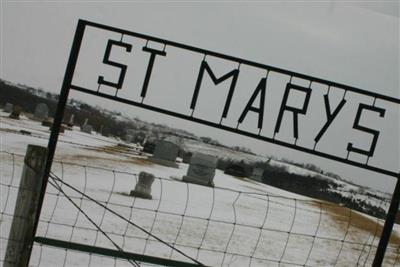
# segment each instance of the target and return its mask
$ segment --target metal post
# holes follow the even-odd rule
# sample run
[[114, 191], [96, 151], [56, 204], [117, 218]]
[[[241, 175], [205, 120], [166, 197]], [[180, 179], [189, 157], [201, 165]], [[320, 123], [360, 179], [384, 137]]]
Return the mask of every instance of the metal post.
[[375, 256], [372, 267], [378, 267], [382, 266], [383, 261], [386, 250], [388, 244], [395, 220], [396, 215], [399, 209], [400, 197], [400, 177], [397, 178], [396, 185], [395, 190], [394, 190], [391, 202], [382, 232], [378, 247]]
[[69, 57], [68, 63], [66, 69], [62, 86], [53, 124], [51, 129], [51, 133], [50, 138], [48, 144], [48, 150], [47, 159], [43, 176], [43, 181], [39, 199], [38, 212], [36, 217], [34, 229], [35, 235], [38, 224], [41, 210], [48, 181], [48, 178], [50, 174], [52, 163], [56, 148], [58, 137], [62, 122], [65, 109], [67, 102], [76, 64], [84, 33], [85, 27], [85, 21], [79, 19], [75, 33], [74, 38]]
[[17, 266], [22, 267], [28, 266], [31, 249], [33, 245], [35, 221], [38, 211], [38, 207], [46, 161], [47, 153], [47, 148], [33, 145], [28, 145], [27, 151], [25, 157], [23, 169], [18, 193], [11, 227], [9, 235], [7, 248], [5, 257], [4, 266], [7, 267]]

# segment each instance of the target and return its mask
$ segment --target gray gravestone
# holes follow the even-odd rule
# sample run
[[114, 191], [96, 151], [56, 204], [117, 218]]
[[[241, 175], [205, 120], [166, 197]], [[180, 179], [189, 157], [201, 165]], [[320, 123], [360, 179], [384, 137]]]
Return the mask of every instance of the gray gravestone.
[[169, 141], [162, 140], [157, 143], [157, 144], [152, 157], [149, 159], [153, 162], [162, 165], [170, 167], [178, 168], [178, 164], [175, 162], [178, 155], [179, 149], [180, 149], [178, 145], [174, 143]]
[[91, 134], [93, 129], [91, 125], [87, 124], [83, 126], [82, 125], [81, 131], [86, 133]]
[[21, 111], [22, 113], [22, 108], [19, 106], [13, 106], [13, 109], [10, 115], [8, 116], [13, 119], [19, 119], [17, 120], [21, 119], [19, 118]]
[[45, 103], [41, 103], [36, 106], [34, 114], [34, 119], [42, 121], [46, 119], [47, 119], [49, 110], [47, 105]]
[[140, 172], [139, 174], [139, 178], [134, 190], [133, 189], [130, 193], [131, 196], [143, 198], [148, 199], [152, 199], [151, 190], [151, 186], [154, 181], [155, 178], [153, 174], [145, 172]]
[[183, 176], [183, 181], [191, 183], [194, 183], [209, 186], [214, 186], [214, 182], [213, 182], [216, 170], [217, 162], [217, 157], [205, 154], [199, 153], [195, 153], [191, 158], [191, 162], [187, 171], [187, 175]]
[[6, 103], [3, 109], [4, 112], [11, 113], [13, 110], [13, 104], [9, 103]]
[[131, 135], [125, 135], [125, 140], [127, 143], [131, 143], [134, 139], [135, 138]]
[[262, 182], [262, 178], [264, 170], [263, 168], [254, 168], [252, 174], [250, 178], [256, 181], [261, 182]]
[[193, 154], [192, 152], [188, 152], [184, 151], [182, 157], [182, 159], [183, 163], [187, 163], [190, 164], [191, 160], [191, 158]]

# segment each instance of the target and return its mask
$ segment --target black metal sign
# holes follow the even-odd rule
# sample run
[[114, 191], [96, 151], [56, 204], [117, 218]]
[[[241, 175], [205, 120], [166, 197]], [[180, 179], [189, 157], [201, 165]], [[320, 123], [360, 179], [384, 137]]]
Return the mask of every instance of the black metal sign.
[[[388, 112], [388, 107], [399, 110], [400, 99], [376, 93], [318, 78], [183, 44], [87, 21], [79, 20], [63, 84], [49, 144], [49, 153], [46, 173], [49, 173], [68, 96], [70, 89], [88, 94], [135, 106], [275, 144], [397, 178], [400, 172], [397, 165], [385, 168], [375, 159], [381, 138], [381, 130], [375, 126], [366, 123], [366, 119], [371, 118], [375, 120], [384, 119]], [[346, 146], [342, 152], [333, 153], [319, 144], [325, 140], [329, 131], [343, 116], [349, 119], [347, 115], [343, 115], [345, 108], [355, 108], [355, 114], [351, 119], [351, 130], [363, 134], [368, 141], [362, 145], [354, 139], [345, 140]], [[373, 266], [381, 266], [399, 204], [400, 192], [399, 181], [396, 187]], [[184, 64], [174, 62], [178, 65], [183, 65], [183, 74], [164, 73], [165, 80], [174, 81], [168, 88], [174, 87], [173, 96], [167, 92], [161, 100], [155, 96], [161, 94], [167, 85], [162, 81], [158, 81], [158, 86], [151, 86], [160, 70], [159, 66], [168, 59], [175, 57], [183, 60]], [[94, 51], [90, 65], [82, 65], [80, 52], [85, 44], [84, 35], [93, 33], [93, 29], [107, 35], [100, 45], [98, 37], [94, 45], [104, 47], [100, 58]], [[315, 115], [319, 117], [318, 127], [310, 139], [310, 134], [307, 135], [309, 142], [302, 142], [301, 122]], [[198, 114], [198, 106], [211, 104], [215, 90], [223, 101], [218, 103], [217, 112]], [[241, 79], [248, 76], [250, 72], [257, 73], [251, 83], [254, 86], [245, 88], [240, 84]], [[144, 59], [146, 63], [141, 65], [140, 71], [135, 63], [130, 64], [127, 59], [137, 62], [136, 57]], [[312, 109], [312, 103], [319, 101], [321, 107], [317, 115]], [[126, 84], [126, 80], [133, 78], [137, 86], [133, 88]], [[215, 62], [222, 61], [231, 67], [217, 68]], [[214, 90], [208, 99], [201, 95], [210, 88]], [[284, 138], [280, 136], [284, 131], [283, 127], [290, 130], [290, 135]], [[186, 56], [193, 59], [192, 65], [185, 63]], [[352, 101], [353, 96], [361, 96], [362, 101]], [[277, 83], [273, 81], [276, 76], [281, 77], [281, 82]], [[181, 77], [186, 77], [186, 83], [178, 81]], [[191, 75], [187, 74], [189, 65], [195, 67], [190, 70]], [[274, 99], [275, 95], [283, 96], [278, 100]], [[96, 50], [89, 45], [89, 51]], [[169, 104], [167, 98], [175, 101]], [[337, 92], [341, 92], [341, 96], [337, 97]], [[44, 196], [46, 183], [42, 191]], [[97, 71], [96, 66], [103, 68]], [[164, 72], [168, 72], [168, 68], [164, 68]], [[273, 102], [269, 107], [268, 101]], [[226, 87], [225, 91], [219, 87]], [[83, 73], [89, 70], [88, 75]]]

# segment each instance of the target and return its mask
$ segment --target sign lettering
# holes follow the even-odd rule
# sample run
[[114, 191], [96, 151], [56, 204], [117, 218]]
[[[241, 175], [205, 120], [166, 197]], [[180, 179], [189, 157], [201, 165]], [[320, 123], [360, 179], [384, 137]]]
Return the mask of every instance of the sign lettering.
[[[379, 126], [398, 122], [390, 121], [387, 113], [399, 111], [400, 100], [395, 98], [322, 79], [206, 50], [174, 42], [90, 22], [86, 22], [86, 28], [108, 32], [114, 37], [104, 37], [105, 50], [94, 53], [89, 63], [92, 68], [87, 68], [96, 75], [80, 73], [81, 80], [72, 80], [70, 88], [82, 92], [106, 98], [221, 129], [323, 157], [395, 177], [398, 177], [398, 165], [390, 168], [378, 165], [383, 153], [377, 154], [377, 148], [384, 142], [380, 138], [381, 131], [389, 131]], [[333, 148], [326, 145], [332, 137], [332, 132], [336, 131], [339, 124], [344, 133], [336, 134], [337, 142], [342, 142], [341, 148], [335, 153], [328, 151]], [[343, 96], [338, 102], [338, 92], [342, 92]], [[77, 59], [77, 67], [81, 64], [80, 55]], [[101, 64], [97, 63], [99, 56], [103, 58]], [[83, 36], [83, 43], [91, 41]], [[375, 123], [368, 125], [371, 118]], [[85, 53], [81, 48], [80, 54]]]

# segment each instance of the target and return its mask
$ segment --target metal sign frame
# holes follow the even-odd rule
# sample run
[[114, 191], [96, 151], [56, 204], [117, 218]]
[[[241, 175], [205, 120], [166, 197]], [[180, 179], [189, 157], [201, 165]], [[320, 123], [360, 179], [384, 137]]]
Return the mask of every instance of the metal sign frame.
[[[374, 98], [374, 105], [377, 98], [400, 105], [400, 99], [395, 98], [338, 83], [286, 70], [207, 50], [171, 41], [83, 20], [79, 20], [77, 26], [64, 78], [48, 146], [48, 154], [40, 200], [38, 216], [36, 220], [36, 230], [38, 223], [41, 209], [51, 168], [61, 126], [70, 90], [78, 91], [146, 109], [238, 134], [325, 158], [397, 178], [396, 185], [373, 264], [374, 267], [381, 266], [393, 227], [400, 200], [400, 171], [389, 170], [374, 166], [363, 163], [348, 159], [348, 153], [353, 152], [364, 154], [369, 158], [373, 153], [379, 132], [362, 126], [358, 124], [363, 110], [367, 109], [378, 113], [382, 117], [385, 110], [372, 106], [360, 104], [356, 116], [353, 128], [361, 129], [375, 136], [374, 137], [369, 151], [356, 148], [349, 143], [347, 157], [343, 158], [316, 150], [316, 146], [312, 149], [303, 147], [276, 139], [260, 135], [262, 124], [262, 114], [260, 113], [258, 124], [260, 132], [257, 134], [221, 124], [226, 116], [238, 74], [240, 65], [247, 65], [268, 71], [267, 77], [261, 80], [239, 119], [238, 124], [242, 122], [248, 111], [258, 112], [260, 110], [251, 105], [260, 92], [262, 101], [265, 97], [262, 87], [268, 77], [268, 72], [275, 72], [310, 81], [310, 88], [312, 83], [327, 85], [329, 90], [330, 86], [348, 91]], [[104, 77], [99, 76], [98, 83], [116, 88], [116, 94], [112, 95], [74, 85], [73, 80], [74, 73], [86, 26], [126, 35], [164, 44], [164, 50], [161, 51], [146, 47], [142, 50], [151, 54], [141, 93], [143, 100], [146, 95], [151, 73], [156, 56], [165, 56], [165, 47], [170, 46], [205, 55], [204, 56], [190, 107], [192, 111], [191, 115], [183, 114], [173, 111], [164, 109], [147, 104], [118, 97], [118, 91], [122, 86], [126, 71], [126, 66], [109, 60], [110, 51], [113, 45], [120, 46], [129, 52], [132, 47], [128, 44], [109, 39], [104, 57], [103, 63], [116, 67], [120, 69], [120, 75], [117, 82], [106, 81]], [[232, 77], [231, 85], [220, 122], [217, 123], [194, 117], [193, 114], [201, 84], [202, 76], [206, 70], [213, 82], [217, 84]], [[293, 124], [294, 134], [297, 142], [297, 114], [304, 114], [308, 104], [309, 96], [307, 88], [291, 84], [291, 78], [286, 87], [283, 103], [287, 100], [290, 89], [302, 91], [307, 94], [303, 109], [295, 109], [282, 104], [278, 118], [278, 122], [275, 128], [275, 133], [279, 132], [279, 128], [283, 112], [288, 111], [294, 114]], [[238, 63], [238, 68], [219, 78], [215, 76], [205, 60], [206, 55]], [[329, 100], [324, 99], [328, 120], [316, 138], [315, 146], [336, 115], [339, 109], [344, 105], [343, 100], [333, 112], [329, 105]]]

